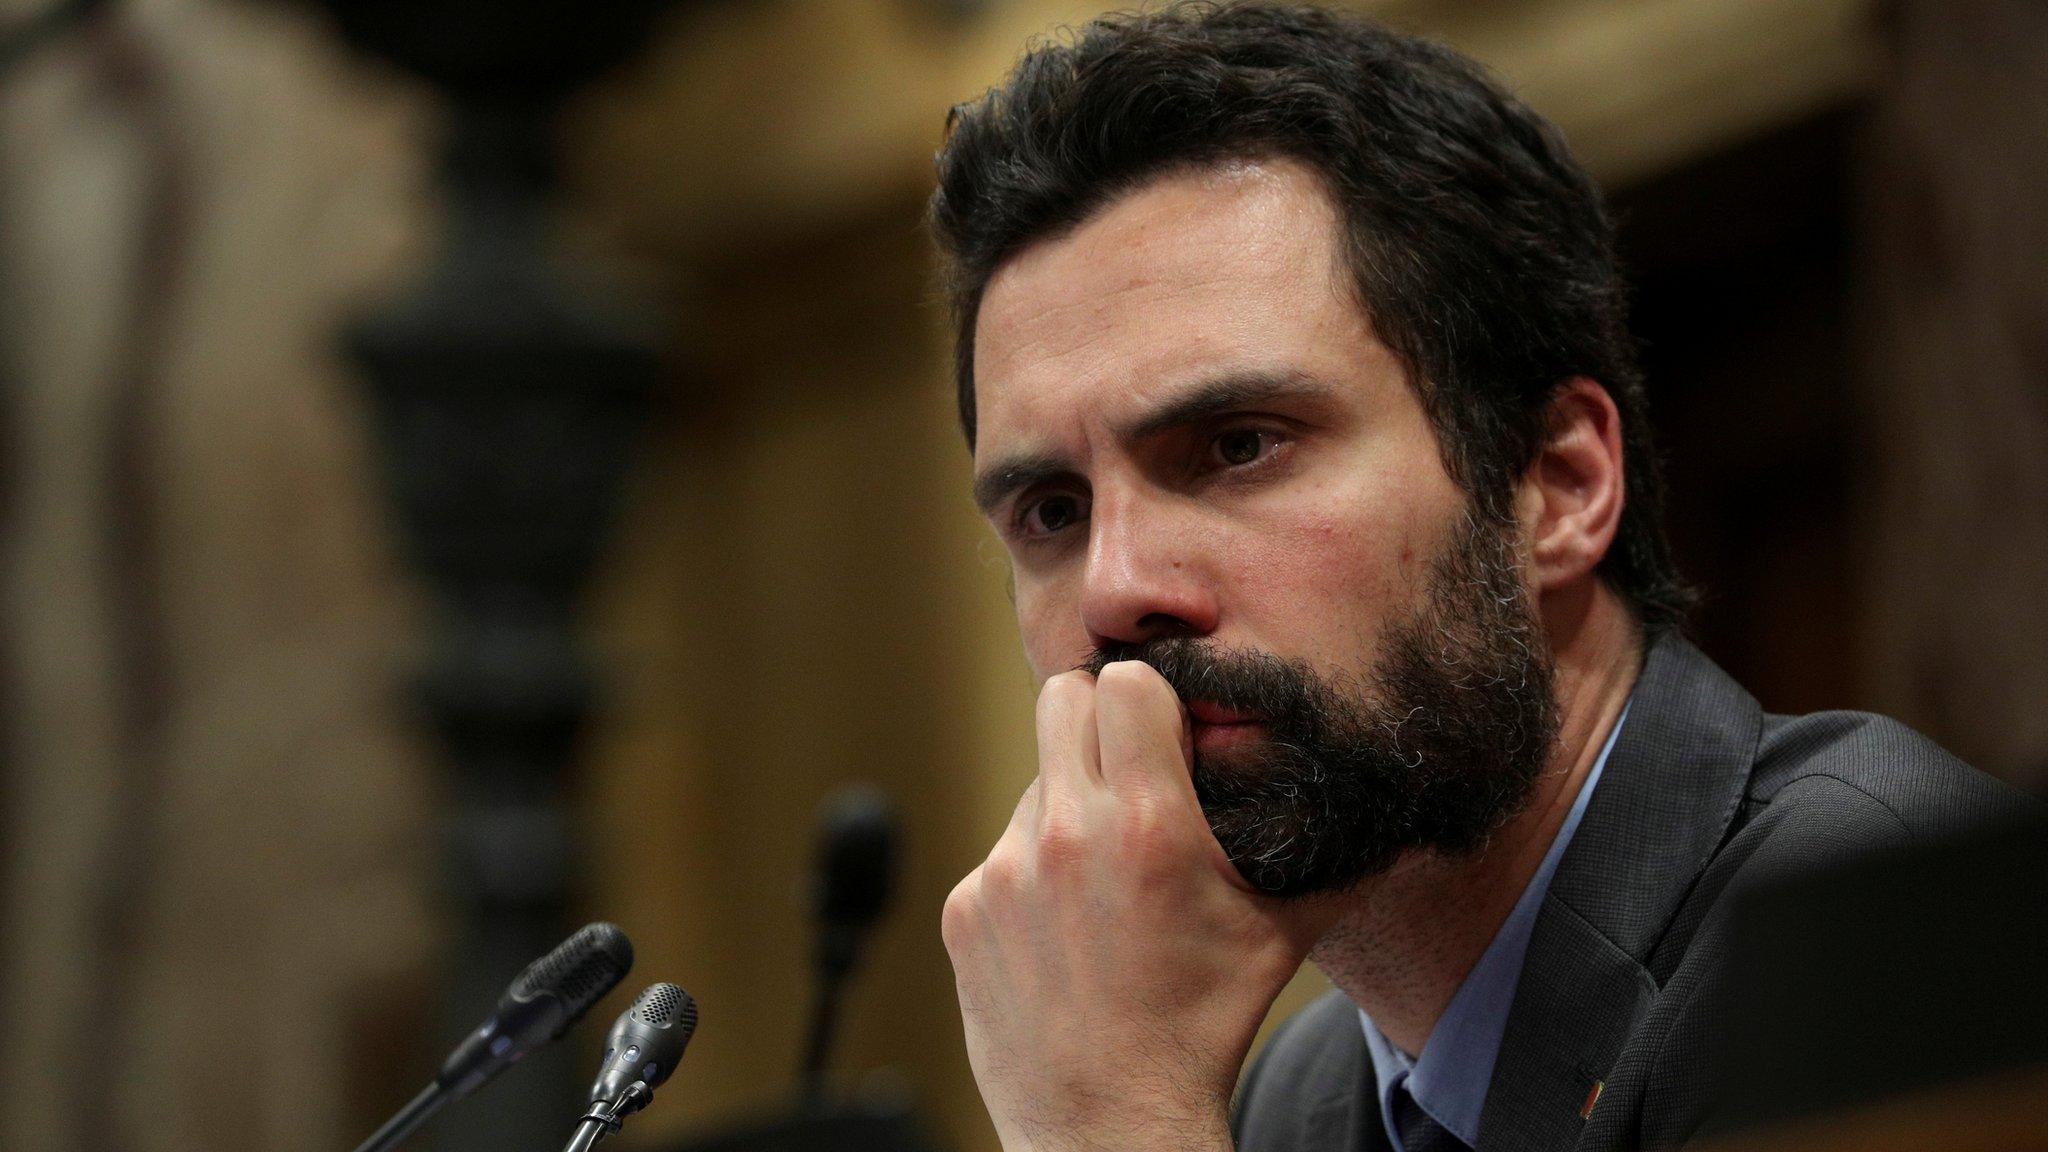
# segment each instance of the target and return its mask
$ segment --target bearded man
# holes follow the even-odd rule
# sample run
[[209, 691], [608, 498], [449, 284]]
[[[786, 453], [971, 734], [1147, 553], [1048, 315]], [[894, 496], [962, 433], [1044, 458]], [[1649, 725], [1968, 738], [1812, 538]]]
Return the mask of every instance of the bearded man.
[[[1604, 1149], [1683, 1143], [1713, 1104], [1702, 1064], [1729, 894], [1748, 880], [2013, 804], [2013, 797], [1902, 727], [1874, 715], [1771, 716], [1677, 633], [1687, 604], [1660, 526], [1659, 478], [1600, 196], [1553, 128], [1454, 53], [1347, 16], [1241, 3], [1107, 19], [1027, 54], [1003, 87], [953, 112], [931, 210], [956, 305], [959, 406], [975, 462], [974, 498], [1009, 549], [1022, 641], [1037, 676], [1040, 771], [999, 843], [948, 899], [943, 919], [974, 1073], [1006, 1149]], [[1230, 1104], [1242, 1062], [1273, 999], [1306, 957], [1338, 990], [1283, 1026]]]

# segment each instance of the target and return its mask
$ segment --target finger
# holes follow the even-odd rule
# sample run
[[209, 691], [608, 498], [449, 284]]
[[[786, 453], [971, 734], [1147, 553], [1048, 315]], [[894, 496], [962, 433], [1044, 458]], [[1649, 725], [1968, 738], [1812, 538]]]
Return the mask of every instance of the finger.
[[1051, 677], [1040, 692], [1036, 714], [1041, 788], [1040, 807], [1075, 800], [1101, 785], [1097, 721], [1096, 686], [1093, 676], [1076, 670]]
[[1107, 665], [1099, 676], [1095, 695], [1102, 778], [1113, 793], [1181, 798], [1196, 804], [1190, 767], [1190, 743], [1185, 707], [1159, 672], [1141, 662], [1127, 661]]

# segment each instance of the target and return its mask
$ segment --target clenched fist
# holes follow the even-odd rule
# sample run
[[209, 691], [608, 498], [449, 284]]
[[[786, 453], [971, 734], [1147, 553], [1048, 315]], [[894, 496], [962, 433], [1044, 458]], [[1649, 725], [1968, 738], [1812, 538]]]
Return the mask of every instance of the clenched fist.
[[1094, 676], [1072, 671], [1048, 680], [1036, 706], [1040, 770], [989, 858], [958, 885], [945, 904], [942, 933], [953, 962], [971, 1066], [1007, 1152], [1228, 1149], [1227, 1109], [1236, 1076], [1262, 1018], [1329, 920], [1313, 903], [1279, 901], [1256, 892], [1240, 877], [1209, 829], [1192, 786], [1187, 713], [1166, 681], [1144, 663], [1122, 661]]

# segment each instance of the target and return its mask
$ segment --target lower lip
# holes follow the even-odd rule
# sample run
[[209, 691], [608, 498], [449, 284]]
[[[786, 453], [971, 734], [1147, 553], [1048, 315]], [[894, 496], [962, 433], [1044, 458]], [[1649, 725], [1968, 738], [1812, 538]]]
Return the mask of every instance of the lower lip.
[[1192, 727], [1192, 741], [1198, 754], [1226, 750], [1265, 737], [1265, 725], [1255, 722], [1245, 722], [1216, 724], [1196, 722]]

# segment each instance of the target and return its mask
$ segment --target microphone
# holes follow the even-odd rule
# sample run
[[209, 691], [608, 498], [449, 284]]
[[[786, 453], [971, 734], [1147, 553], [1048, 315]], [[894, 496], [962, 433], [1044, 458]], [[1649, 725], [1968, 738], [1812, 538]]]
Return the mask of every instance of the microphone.
[[432, 1083], [358, 1147], [356, 1152], [386, 1152], [448, 1103], [466, 1096], [514, 1063], [558, 1038], [627, 975], [634, 953], [628, 937], [615, 925], [600, 921], [584, 927], [546, 955], [531, 964], [514, 979], [484, 1023], [464, 1039], [445, 1060]]
[[625, 977], [633, 962], [631, 942], [616, 925], [600, 921], [584, 927], [551, 952], [531, 964], [511, 983], [488, 1019], [450, 1054], [436, 1076], [436, 1083], [457, 1098], [465, 1096], [515, 1062], [554, 1041]]
[[881, 790], [865, 785], [846, 788], [829, 798], [820, 815], [818, 852], [811, 896], [812, 910], [823, 930], [820, 938], [819, 965], [851, 970], [860, 940], [885, 910], [893, 889], [896, 825], [892, 804]]
[[820, 1098], [838, 1011], [840, 989], [857, 965], [861, 943], [887, 907], [894, 885], [897, 832], [893, 805], [881, 790], [865, 785], [846, 788], [829, 798], [821, 811], [816, 862], [809, 901], [818, 932], [814, 959], [817, 991], [800, 1077], [800, 1094], [811, 1101]]
[[622, 1126], [624, 1118], [643, 1109], [652, 1099], [653, 1091], [668, 1079], [679, 1062], [698, 1024], [698, 1006], [690, 994], [675, 984], [662, 982], [647, 987], [616, 1020], [608, 1035], [599, 1073], [589, 1093], [591, 1105], [568, 1144], [565, 1152], [583, 1152]]

